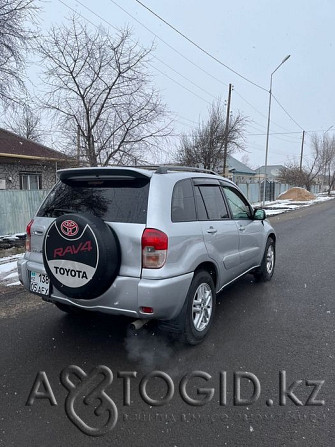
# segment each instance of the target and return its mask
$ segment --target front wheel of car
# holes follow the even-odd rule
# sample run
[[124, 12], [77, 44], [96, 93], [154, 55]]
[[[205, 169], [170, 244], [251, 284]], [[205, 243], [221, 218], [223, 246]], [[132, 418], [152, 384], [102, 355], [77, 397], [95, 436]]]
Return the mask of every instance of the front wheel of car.
[[265, 282], [270, 281], [272, 277], [274, 272], [276, 256], [275, 243], [272, 238], [268, 238], [264, 254], [261, 265], [254, 273], [256, 280]]
[[192, 345], [196, 345], [203, 341], [203, 340], [209, 331], [212, 325], [215, 311], [216, 297], [215, 287], [211, 275], [206, 271], [198, 271], [195, 275], [190, 286], [187, 296], [185, 304], [186, 307], [184, 315], [183, 335], [185, 343]]

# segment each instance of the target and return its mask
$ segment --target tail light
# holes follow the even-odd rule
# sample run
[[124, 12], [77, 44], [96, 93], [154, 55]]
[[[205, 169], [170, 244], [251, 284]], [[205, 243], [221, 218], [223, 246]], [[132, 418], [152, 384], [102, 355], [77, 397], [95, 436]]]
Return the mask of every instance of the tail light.
[[168, 236], [163, 232], [155, 229], [148, 228], [144, 230], [142, 237], [142, 267], [150, 269], [158, 269], [164, 266], [167, 257], [168, 241]]
[[154, 312], [152, 307], [150, 307], [142, 306], [140, 309], [141, 312], [147, 314], [152, 314]]
[[31, 227], [34, 221], [33, 222], [33, 218], [28, 224], [26, 228], [26, 238], [25, 247], [26, 251], [31, 251]]

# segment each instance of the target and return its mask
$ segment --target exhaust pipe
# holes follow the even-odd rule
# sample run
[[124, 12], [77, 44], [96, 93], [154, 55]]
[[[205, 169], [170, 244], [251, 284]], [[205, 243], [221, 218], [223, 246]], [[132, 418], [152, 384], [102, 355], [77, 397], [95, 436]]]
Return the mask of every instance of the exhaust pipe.
[[145, 325], [149, 322], [149, 319], [138, 319], [129, 324], [128, 328], [130, 331], [130, 332], [134, 333], [139, 330]]

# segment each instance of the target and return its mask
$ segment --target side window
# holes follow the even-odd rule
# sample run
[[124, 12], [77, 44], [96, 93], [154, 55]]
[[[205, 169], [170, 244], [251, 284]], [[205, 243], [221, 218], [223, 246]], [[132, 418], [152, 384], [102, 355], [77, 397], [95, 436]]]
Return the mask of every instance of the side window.
[[208, 216], [204, 203], [203, 198], [200, 192], [200, 190], [198, 186], [196, 186], [195, 189], [195, 197], [197, 209], [198, 216], [198, 220], [202, 221], [203, 220], [208, 220]]
[[[197, 203], [199, 204], [201, 198], [203, 202], [207, 217], [204, 219], [215, 220], [219, 220], [224, 219], [229, 217], [225, 202], [220, 189], [219, 185], [202, 185], [197, 187], [198, 191], [198, 198]], [[200, 211], [198, 205], [199, 219], [204, 220], [200, 216], [204, 214], [200, 205]]]
[[238, 191], [230, 187], [224, 186], [223, 188], [229, 204], [231, 211], [233, 219], [250, 219], [250, 208], [247, 202]]
[[172, 198], [171, 209], [171, 216], [172, 222], [187, 222], [196, 220], [196, 215], [192, 184], [190, 179], [178, 181], [174, 187]]

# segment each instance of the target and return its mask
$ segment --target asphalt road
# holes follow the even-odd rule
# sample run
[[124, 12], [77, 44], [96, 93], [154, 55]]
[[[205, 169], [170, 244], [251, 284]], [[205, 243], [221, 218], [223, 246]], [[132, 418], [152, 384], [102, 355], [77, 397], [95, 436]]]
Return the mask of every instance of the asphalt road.
[[[0, 445], [11, 446], [155, 446], [332, 446], [335, 441], [335, 376], [334, 371], [335, 349], [335, 293], [335, 200], [271, 218], [278, 235], [276, 271], [272, 281], [266, 284], [253, 282], [252, 276], [248, 275], [229, 287], [219, 296], [215, 324], [209, 336], [202, 345], [191, 348], [170, 340], [152, 326], [137, 336], [130, 336], [125, 329], [129, 320], [103, 316], [69, 317], [53, 306], [26, 292], [20, 287], [0, 289], [1, 380]], [[108, 370], [101, 370], [100, 375], [86, 379], [80, 371], [67, 368], [75, 364], [86, 373], [103, 364], [114, 373], [113, 383], [106, 389], [113, 402], [104, 400], [110, 411], [98, 416], [94, 415], [94, 399], [84, 406], [80, 385], [92, 391], [101, 380], [108, 383]], [[253, 403], [242, 406], [234, 396], [234, 376], [236, 392], [239, 372], [251, 372], [259, 382], [260, 397]], [[71, 413], [71, 403], [83, 422], [82, 430], [112, 424], [116, 421], [114, 402], [118, 411], [116, 426], [97, 438], [81, 432], [77, 418], [73, 423], [65, 412]], [[196, 405], [184, 401], [179, 390], [179, 385], [184, 376], [195, 371], [208, 373], [207, 379], [198, 377], [189, 380], [186, 389], [187, 396], [205, 405]], [[44, 371], [36, 390], [49, 398], [35, 398], [30, 406], [26, 405], [38, 371]], [[243, 376], [240, 380], [240, 399], [250, 398], [254, 390], [252, 383]], [[175, 390], [169, 402], [166, 394], [173, 389], [164, 379], [147, 377], [154, 370], [164, 371], [172, 380]], [[136, 377], [130, 379], [130, 395], [124, 390], [125, 379], [117, 377], [117, 372], [136, 371]], [[286, 371], [286, 386], [279, 381], [280, 371]], [[163, 402], [161, 406], [149, 405], [149, 398]], [[200, 388], [214, 390], [212, 398], [209, 390], [197, 393]], [[142, 387], [149, 397], [140, 397]], [[63, 370], [62, 381], [70, 391], [61, 383], [60, 374]], [[226, 394], [223, 386], [226, 375]]]

